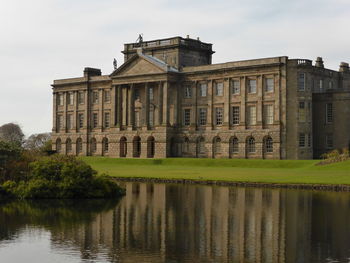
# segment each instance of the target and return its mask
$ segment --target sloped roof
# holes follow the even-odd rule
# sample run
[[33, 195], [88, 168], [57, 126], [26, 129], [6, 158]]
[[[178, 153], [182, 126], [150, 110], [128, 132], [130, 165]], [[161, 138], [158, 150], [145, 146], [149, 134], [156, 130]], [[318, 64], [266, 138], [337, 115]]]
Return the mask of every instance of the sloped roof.
[[124, 69], [131, 63], [137, 59], [139, 58], [143, 59], [147, 61], [166, 73], [171, 72], [178, 73], [179, 71], [175, 68], [169, 65], [163, 61], [155, 57], [149, 55], [143, 54], [144, 53], [138, 51], [135, 55], [128, 60], [110, 74], [111, 77], [116, 75]]

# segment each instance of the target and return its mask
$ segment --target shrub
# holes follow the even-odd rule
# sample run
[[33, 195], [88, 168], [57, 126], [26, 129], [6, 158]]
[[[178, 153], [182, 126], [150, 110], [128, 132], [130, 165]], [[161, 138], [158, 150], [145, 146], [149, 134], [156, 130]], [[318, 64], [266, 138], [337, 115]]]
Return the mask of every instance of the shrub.
[[336, 149], [324, 154], [321, 156], [324, 160], [319, 163], [320, 165], [333, 163], [345, 161], [350, 159], [349, 149], [347, 148], [345, 148], [341, 150]]

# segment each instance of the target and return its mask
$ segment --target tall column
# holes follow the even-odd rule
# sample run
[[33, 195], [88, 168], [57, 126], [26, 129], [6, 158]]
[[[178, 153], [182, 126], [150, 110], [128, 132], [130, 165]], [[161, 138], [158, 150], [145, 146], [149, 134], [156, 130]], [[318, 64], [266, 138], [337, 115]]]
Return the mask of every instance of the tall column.
[[113, 127], [116, 125], [116, 110], [117, 105], [116, 101], [117, 103], [116, 92], [116, 87], [114, 86], [112, 86], [111, 93], [111, 114], [110, 119], [111, 117], [110, 124], [111, 122], [110, 126]]
[[103, 108], [104, 104], [104, 98], [103, 94], [104, 90], [103, 89], [99, 89], [98, 93], [99, 95], [99, 110], [98, 125], [98, 129], [99, 127], [100, 131], [104, 131], [103, 130], [104, 124], [103, 126], [104, 120], [104, 112]]
[[83, 129], [87, 129], [85, 130], [88, 131], [90, 127], [90, 111], [89, 113], [90, 105], [90, 92], [88, 88], [84, 93], [84, 120]]
[[194, 84], [193, 88], [194, 100], [194, 107], [191, 108], [193, 109], [192, 116], [194, 117], [190, 119], [192, 119], [191, 126], [195, 127], [196, 130], [198, 126], [198, 98], [200, 93], [199, 90], [200, 89], [199, 85], [197, 81], [195, 81]]
[[127, 89], [124, 85], [122, 88], [122, 125], [124, 128], [127, 124], [127, 107], [128, 103], [127, 96]]
[[134, 93], [134, 85], [132, 84], [129, 85], [128, 94], [128, 108], [127, 106], [128, 114], [128, 118], [127, 123], [129, 131], [130, 130], [132, 130], [133, 126], [134, 107]]
[[76, 133], [78, 130], [77, 124], [78, 120], [78, 112], [79, 106], [78, 97], [79, 91], [74, 91], [74, 104], [73, 121], [73, 129]]
[[162, 115], [163, 119], [162, 118], [162, 123], [164, 126], [168, 126], [168, 92], [169, 82], [167, 81], [163, 83], [163, 111]]
[[117, 122], [117, 126], [119, 129], [120, 131], [122, 124], [122, 93], [122, 87], [123, 86], [119, 85], [117, 87], [117, 106], [116, 104], [117, 110], [117, 116], [116, 120]]
[[207, 118], [207, 128], [212, 129], [213, 127], [213, 80], [210, 80], [208, 84], [208, 101]]
[[246, 112], [247, 94], [247, 78], [246, 76], [240, 79], [241, 96], [240, 121], [240, 125], [242, 125], [246, 126]]
[[163, 123], [163, 82], [161, 81], [159, 82], [158, 91], [158, 102], [159, 100], [158, 107], [158, 121], [159, 125], [162, 125]]
[[261, 126], [262, 128], [263, 118], [263, 105], [262, 101], [263, 95], [263, 77], [264, 76], [260, 75], [257, 80], [257, 125]]
[[53, 92], [53, 126], [52, 131], [55, 133], [59, 132], [57, 130], [56, 124], [57, 126], [57, 93], [55, 92]]
[[149, 89], [149, 83], [145, 83], [145, 105], [143, 115], [144, 115], [143, 118], [144, 122], [143, 124], [148, 130], [149, 124], [149, 114], [150, 106]]
[[68, 108], [67, 101], [67, 94], [69, 93], [65, 92], [63, 94], [63, 121], [64, 132], [67, 133], [67, 106]]
[[230, 82], [229, 78], [225, 79], [224, 80], [224, 114], [223, 125], [227, 128], [229, 127], [229, 123], [230, 109], [230, 100], [231, 96], [230, 91]]

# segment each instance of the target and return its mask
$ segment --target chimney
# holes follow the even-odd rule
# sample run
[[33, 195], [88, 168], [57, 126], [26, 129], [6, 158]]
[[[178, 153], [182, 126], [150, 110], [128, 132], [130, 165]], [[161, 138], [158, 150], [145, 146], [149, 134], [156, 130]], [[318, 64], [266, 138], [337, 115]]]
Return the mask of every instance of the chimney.
[[191, 37], [188, 35], [185, 37], [188, 39]]
[[197, 37], [197, 40], [200, 41], [200, 39], [201, 38]]
[[84, 70], [84, 77], [98, 76], [102, 76], [100, 75], [102, 74], [100, 69], [95, 68], [85, 67]]
[[339, 70], [339, 72], [344, 72], [348, 73], [350, 72], [349, 68], [349, 64], [345, 62], [341, 62]]
[[324, 68], [324, 64], [322, 58], [323, 57], [317, 57], [316, 61], [315, 66], [320, 68]]

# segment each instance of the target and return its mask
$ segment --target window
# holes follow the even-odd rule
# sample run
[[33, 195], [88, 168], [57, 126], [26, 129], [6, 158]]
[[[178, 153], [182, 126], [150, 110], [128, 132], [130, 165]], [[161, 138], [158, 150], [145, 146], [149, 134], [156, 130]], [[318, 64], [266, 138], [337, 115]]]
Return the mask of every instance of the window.
[[67, 117], [67, 129], [72, 129], [73, 127], [73, 115], [72, 114], [68, 114]]
[[301, 101], [303, 102], [299, 102], [299, 112], [298, 110], [299, 118], [299, 122], [305, 122], [306, 120], [305, 104], [305, 102]]
[[83, 96], [85, 95], [84, 92], [79, 92], [78, 95], [78, 103], [80, 104], [84, 104], [85, 97]]
[[200, 86], [200, 96], [202, 97], [206, 97], [207, 95], [207, 84], [205, 83], [201, 83]]
[[61, 152], [61, 140], [59, 137], [56, 141], [56, 152], [59, 153]]
[[326, 103], [326, 123], [332, 123], [333, 121], [333, 107], [332, 103]]
[[91, 141], [91, 153], [95, 153], [97, 149], [97, 143], [95, 138], [92, 138]]
[[199, 111], [199, 125], [206, 125], [207, 121], [207, 109], [205, 108], [200, 108]]
[[299, 147], [305, 147], [305, 133], [300, 133], [299, 136]]
[[191, 98], [192, 96], [192, 87], [190, 85], [186, 85], [184, 88], [184, 98]]
[[238, 153], [239, 151], [239, 142], [237, 137], [235, 137], [231, 139], [231, 152], [234, 153]]
[[240, 107], [238, 106], [233, 106], [232, 109], [232, 125], [239, 125], [240, 119]]
[[328, 85], [329, 83], [328, 88], [329, 89], [333, 89], [333, 82], [331, 81], [329, 81]]
[[264, 143], [264, 147], [265, 153], [273, 153], [273, 141], [271, 137], [267, 137], [266, 139], [265, 137]]
[[247, 124], [250, 125], [256, 125], [256, 106], [248, 106], [247, 109]]
[[95, 91], [92, 93], [92, 100], [93, 104], [97, 104], [98, 102], [98, 96], [99, 98], [98, 93], [99, 92]]
[[248, 80], [248, 93], [256, 93], [257, 84], [256, 79], [252, 79]]
[[109, 151], [109, 142], [107, 138], [104, 138], [102, 142], [102, 144], [103, 152], [106, 153]]
[[265, 92], [273, 92], [274, 90], [274, 79], [272, 78], [266, 78], [265, 81]]
[[273, 105], [264, 105], [264, 124], [268, 125], [273, 124], [274, 118], [274, 116]]
[[154, 92], [153, 87], [149, 87], [148, 92], [149, 92], [148, 96], [149, 94], [149, 100], [153, 100], [154, 98]]
[[322, 91], [323, 91], [324, 86], [323, 83], [323, 79], [320, 79], [319, 82], [319, 90]]
[[312, 138], [310, 133], [308, 133], [307, 140], [307, 146], [310, 147], [312, 146]]
[[326, 134], [326, 143], [325, 141], [326, 145], [327, 150], [328, 149], [332, 149], [334, 147], [333, 144], [333, 134]]
[[96, 128], [98, 125], [98, 114], [97, 113], [93, 113], [93, 119], [92, 117], [93, 121], [93, 128]]
[[72, 142], [70, 138], [69, 137], [66, 141], [66, 153], [71, 153], [72, 151]]
[[249, 137], [247, 141], [247, 152], [250, 153], [255, 153], [256, 149], [255, 148], [255, 139], [253, 137]]
[[222, 125], [223, 123], [223, 108], [215, 108], [215, 124], [218, 125]]
[[240, 94], [240, 81], [238, 80], [232, 80], [231, 84], [232, 86], [232, 95], [233, 93], [235, 95]]
[[189, 109], [185, 109], [184, 112], [184, 116], [183, 123], [185, 126], [189, 126], [191, 121], [191, 110]]
[[105, 90], [104, 93], [104, 102], [106, 103], [110, 103], [111, 99], [111, 94], [110, 90]]
[[62, 106], [63, 104], [63, 94], [57, 94], [57, 105]]
[[80, 138], [78, 138], [76, 142], [76, 150], [77, 154], [83, 153], [82, 152], [83, 148], [82, 139]]
[[305, 73], [299, 73], [298, 76], [298, 90], [301, 91], [305, 91]]
[[104, 117], [104, 126], [105, 128], [109, 128], [110, 126], [110, 113], [109, 112], [105, 112]]
[[68, 105], [73, 105], [74, 103], [74, 93], [73, 92], [69, 92], [68, 95], [67, 99], [68, 101]]
[[83, 128], [84, 124], [84, 114], [83, 113], [79, 113], [78, 116], [78, 126], [79, 128]]
[[218, 96], [223, 96], [224, 88], [223, 82], [218, 82], [217, 84], [216, 82], [215, 95]]
[[63, 116], [61, 115], [57, 115], [57, 129], [59, 130], [63, 128]]

